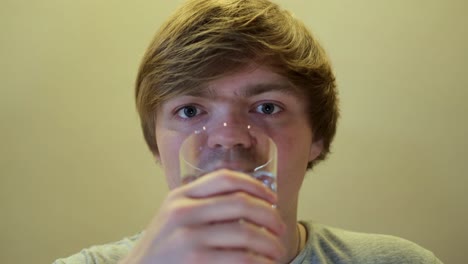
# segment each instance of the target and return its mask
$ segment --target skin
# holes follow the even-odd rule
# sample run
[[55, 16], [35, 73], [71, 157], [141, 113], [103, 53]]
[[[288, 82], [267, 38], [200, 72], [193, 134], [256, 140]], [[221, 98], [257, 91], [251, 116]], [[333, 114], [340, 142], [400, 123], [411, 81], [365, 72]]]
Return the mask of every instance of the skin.
[[[287, 79], [260, 65], [252, 64], [237, 72], [220, 78], [209, 83], [199, 94], [178, 96], [166, 102], [157, 110], [156, 137], [160, 153], [155, 157], [160, 163], [166, 176], [170, 191], [162, 206], [149, 225], [142, 239], [123, 263], [289, 263], [298, 253], [297, 212], [298, 194], [306, 171], [307, 163], [317, 157], [322, 150], [322, 141], [313, 141], [312, 131], [305, 110], [305, 105], [300, 96], [292, 92], [291, 85]], [[243, 173], [224, 169], [213, 171], [190, 183], [182, 185], [179, 176], [178, 150], [184, 139], [192, 132], [202, 126], [213, 127], [225, 123], [239, 125], [254, 125], [264, 131], [275, 141], [278, 150], [277, 193], [272, 192], [258, 181]], [[214, 146], [228, 148], [234, 145], [248, 147], [251, 143], [239, 134], [227, 133], [215, 138]]]

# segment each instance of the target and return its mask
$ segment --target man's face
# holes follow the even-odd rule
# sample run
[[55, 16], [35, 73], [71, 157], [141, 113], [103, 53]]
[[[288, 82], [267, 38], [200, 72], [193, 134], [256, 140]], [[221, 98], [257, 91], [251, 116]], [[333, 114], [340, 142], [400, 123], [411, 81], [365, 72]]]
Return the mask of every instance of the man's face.
[[293, 92], [293, 88], [287, 79], [275, 73], [268, 68], [256, 65], [250, 65], [242, 70], [210, 82], [196, 94], [189, 94], [175, 97], [163, 103], [157, 112], [156, 131], [156, 137], [159, 153], [157, 157], [161, 164], [171, 189], [180, 185], [178, 152], [181, 144], [188, 135], [202, 126], [212, 127], [221, 125], [225, 123], [243, 126], [251, 125], [259, 128], [266, 132], [277, 145], [278, 153], [278, 165], [277, 176], [279, 207], [283, 213], [290, 210], [295, 213], [298, 193], [306, 171], [307, 163], [317, 157], [322, 149], [321, 141], [312, 143], [313, 136], [306, 112], [304, 98]]

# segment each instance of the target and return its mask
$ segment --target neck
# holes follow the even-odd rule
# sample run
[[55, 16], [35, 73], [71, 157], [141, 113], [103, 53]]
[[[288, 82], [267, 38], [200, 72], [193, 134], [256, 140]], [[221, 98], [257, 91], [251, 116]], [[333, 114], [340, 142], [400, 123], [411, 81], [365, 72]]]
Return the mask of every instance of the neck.
[[[282, 196], [280, 194], [280, 199], [278, 203], [278, 209], [280, 214], [286, 225], [286, 230], [285, 234], [281, 237], [281, 241], [286, 248], [286, 252], [285, 256], [281, 259], [279, 263], [290, 263], [299, 253], [302, 250], [303, 244], [305, 244], [305, 238], [306, 234], [301, 226], [297, 221], [297, 197], [289, 200], [288, 205], [284, 205], [281, 199]], [[304, 234], [301, 236], [301, 232]], [[302, 240], [304, 243], [301, 243]]]
[[287, 227], [287, 233], [282, 237], [282, 241], [284, 245], [286, 245], [287, 254], [281, 259], [280, 263], [288, 263], [292, 262], [295, 257], [299, 254], [302, 249], [304, 245], [305, 237], [303, 233], [302, 226], [295, 220], [288, 223], [286, 223]]

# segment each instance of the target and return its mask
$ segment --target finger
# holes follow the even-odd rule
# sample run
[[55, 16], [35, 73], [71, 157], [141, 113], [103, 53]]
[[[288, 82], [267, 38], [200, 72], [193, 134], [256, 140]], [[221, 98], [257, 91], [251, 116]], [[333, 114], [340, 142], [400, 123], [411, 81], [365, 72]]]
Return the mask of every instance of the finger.
[[256, 254], [255, 253], [243, 250], [230, 250], [212, 249], [208, 249], [202, 253], [204, 253], [202, 258], [197, 258], [198, 262], [197, 261], [193, 262], [186, 262], [189, 263], [196, 263], [217, 264], [221, 263], [226, 264], [253, 263], [264, 264], [273, 264], [278, 262], [273, 259], [271, 259], [262, 255]]
[[263, 228], [248, 222], [233, 221], [235, 222], [232, 222], [208, 225], [193, 230], [193, 235], [198, 238], [201, 243], [206, 247], [221, 249], [232, 249], [249, 251], [257, 255], [262, 255], [272, 259], [280, 259], [285, 253], [285, 249], [280, 240], [277, 236], [275, 236]]
[[259, 181], [244, 173], [225, 169], [221, 169], [207, 174], [193, 182], [184, 186], [179, 190], [187, 196], [194, 198], [204, 198], [222, 194], [242, 191], [267, 201], [273, 204], [277, 204], [277, 195]]
[[243, 192], [238, 192], [234, 193], [228, 194], [208, 198], [192, 200], [191, 202], [184, 202], [177, 206], [179, 211], [185, 215], [179, 215], [179, 219], [184, 219], [181, 224], [188, 225], [201, 225], [216, 222], [225, 222], [234, 221], [240, 219], [244, 219], [255, 224], [266, 228], [270, 231], [277, 235], [282, 235], [286, 228], [277, 210], [273, 208], [269, 203]]
[[[249, 263], [272, 264], [277, 262], [262, 255], [255, 254], [251, 252], [247, 251], [237, 250], [213, 250], [210, 257], [212, 258], [209, 263], [237, 264], [242, 263]], [[204, 261], [200, 263], [205, 263]]]

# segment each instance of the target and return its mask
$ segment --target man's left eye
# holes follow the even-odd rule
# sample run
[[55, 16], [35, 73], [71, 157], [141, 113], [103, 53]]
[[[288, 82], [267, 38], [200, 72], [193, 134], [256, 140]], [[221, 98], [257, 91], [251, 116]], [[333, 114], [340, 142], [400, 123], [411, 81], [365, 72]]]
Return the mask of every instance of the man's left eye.
[[263, 114], [271, 115], [276, 113], [282, 110], [279, 106], [273, 103], [265, 103], [258, 105], [255, 110], [257, 111], [256, 112]]

